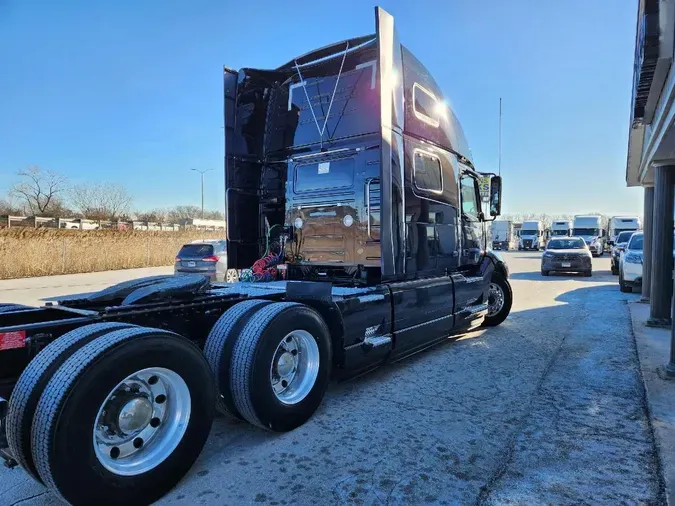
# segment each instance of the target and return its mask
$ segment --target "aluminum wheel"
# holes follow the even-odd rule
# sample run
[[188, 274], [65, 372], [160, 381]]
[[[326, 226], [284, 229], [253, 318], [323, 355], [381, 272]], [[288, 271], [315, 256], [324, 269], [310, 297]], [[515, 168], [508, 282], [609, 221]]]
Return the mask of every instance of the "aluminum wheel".
[[101, 406], [97, 415], [93, 430], [93, 443], [96, 456], [101, 464], [109, 471], [117, 475], [132, 476], [145, 473], [159, 465], [174, 451], [182, 439], [189, 422], [191, 410], [191, 397], [187, 385], [180, 375], [166, 368], [154, 367], [141, 370], [129, 376], [122, 381], [110, 392]]
[[320, 361], [319, 348], [313, 335], [304, 330], [295, 330], [287, 335], [282, 339], [275, 352], [270, 369], [270, 381], [277, 399], [282, 403], [291, 405], [302, 401], [312, 389], [318, 376]]
[[494, 316], [499, 313], [502, 309], [504, 305], [505, 300], [505, 296], [502, 287], [495, 283], [490, 283], [488, 299], [488, 316], [490, 317]]

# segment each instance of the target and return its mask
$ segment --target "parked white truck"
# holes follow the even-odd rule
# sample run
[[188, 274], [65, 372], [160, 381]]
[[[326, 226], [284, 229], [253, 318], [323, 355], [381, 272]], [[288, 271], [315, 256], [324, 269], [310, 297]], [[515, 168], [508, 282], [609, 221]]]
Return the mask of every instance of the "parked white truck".
[[551, 235], [554, 237], [566, 236], [570, 236], [572, 232], [572, 222], [568, 220], [556, 220], [552, 222], [551, 231]]
[[602, 256], [605, 248], [605, 230], [602, 230], [601, 217], [597, 215], [578, 215], [574, 217], [572, 235], [580, 237], [586, 242], [593, 256]]
[[511, 250], [515, 245], [516, 234], [515, 234], [513, 222], [508, 220], [498, 220], [493, 222], [491, 227], [492, 239], [492, 248], [495, 250]]
[[640, 218], [636, 216], [615, 216], [609, 219], [607, 230], [607, 241], [610, 246], [614, 245], [617, 237], [621, 232], [628, 231], [637, 231], [642, 229], [642, 226]]
[[538, 250], [545, 246], [544, 227], [541, 221], [535, 220], [523, 221], [520, 233], [520, 237], [518, 245], [518, 250]]

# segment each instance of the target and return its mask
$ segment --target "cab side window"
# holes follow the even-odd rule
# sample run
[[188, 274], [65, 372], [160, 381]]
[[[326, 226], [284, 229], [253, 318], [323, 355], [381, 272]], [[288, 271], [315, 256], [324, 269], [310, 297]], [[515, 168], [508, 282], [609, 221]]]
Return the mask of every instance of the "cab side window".
[[474, 179], [464, 175], [460, 180], [462, 213], [472, 217], [478, 218], [479, 210], [479, 205], [474, 184]]

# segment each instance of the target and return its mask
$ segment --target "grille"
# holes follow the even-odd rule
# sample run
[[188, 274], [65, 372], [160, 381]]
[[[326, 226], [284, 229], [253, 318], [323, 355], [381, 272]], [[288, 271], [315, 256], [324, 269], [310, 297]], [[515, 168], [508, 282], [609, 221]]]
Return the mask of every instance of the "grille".
[[582, 259], [583, 257], [582, 255], [574, 254], [561, 254], [555, 256], [556, 261], [557, 260], [564, 261], [578, 261]]
[[523, 240], [523, 243], [524, 247], [531, 247], [532, 243], [532, 240]]

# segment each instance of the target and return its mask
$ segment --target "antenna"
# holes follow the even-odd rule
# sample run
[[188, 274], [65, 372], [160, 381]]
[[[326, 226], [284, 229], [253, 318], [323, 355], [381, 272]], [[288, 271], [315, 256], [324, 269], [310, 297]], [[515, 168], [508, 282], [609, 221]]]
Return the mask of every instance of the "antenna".
[[499, 120], [498, 143], [498, 173], [501, 177], [501, 141], [502, 119], [502, 99], [500, 96], [499, 101]]

